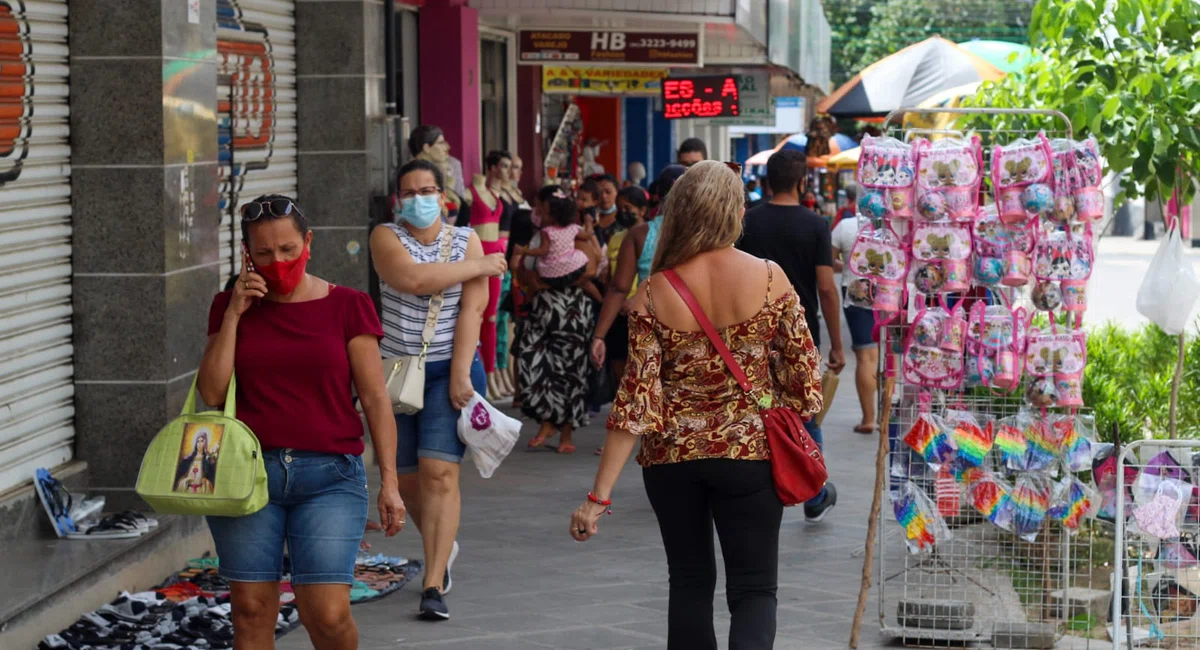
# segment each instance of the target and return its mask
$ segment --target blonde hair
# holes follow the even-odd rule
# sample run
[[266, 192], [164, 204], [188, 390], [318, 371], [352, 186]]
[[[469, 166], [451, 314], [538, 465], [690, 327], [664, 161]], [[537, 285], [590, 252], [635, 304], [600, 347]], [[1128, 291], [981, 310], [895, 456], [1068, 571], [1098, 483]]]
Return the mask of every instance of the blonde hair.
[[736, 173], [723, 163], [715, 161], [702, 161], [692, 166], [673, 185], [664, 203], [661, 229], [652, 266], [653, 274], [676, 267], [703, 253], [732, 246], [741, 238], [744, 204], [744, 186]]

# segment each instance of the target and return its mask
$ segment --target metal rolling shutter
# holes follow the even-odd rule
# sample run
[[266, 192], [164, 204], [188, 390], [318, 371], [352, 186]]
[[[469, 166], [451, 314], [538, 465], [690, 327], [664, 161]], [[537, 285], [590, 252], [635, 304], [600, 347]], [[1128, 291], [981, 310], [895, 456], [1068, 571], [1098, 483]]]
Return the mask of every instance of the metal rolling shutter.
[[70, 168], [69, 163], [67, 5], [65, 0], [28, 1], [0, 0], [0, 492], [31, 480], [36, 467], [50, 468], [72, 459], [74, 431], [72, 345]]
[[295, 197], [297, 190], [296, 82], [295, 61], [294, 4], [293, 0], [217, 0], [218, 38], [218, 91], [220, 171], [220, 206], [222, 213], [220, 240], [222, 262], [221, 287], [241, 269], [241, 238], [239, 208], [244, 203], [264, 193], [279, 193]]

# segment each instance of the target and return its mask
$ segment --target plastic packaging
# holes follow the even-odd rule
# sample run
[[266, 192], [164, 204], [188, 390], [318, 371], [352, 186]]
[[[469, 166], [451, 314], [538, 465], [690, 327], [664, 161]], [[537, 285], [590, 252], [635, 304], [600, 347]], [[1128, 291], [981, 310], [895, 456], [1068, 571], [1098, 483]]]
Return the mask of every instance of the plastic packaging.
[[1012, 530], [1013, 523], [1014, 505], [1010, 497], [1013, 488], [1004, 481], [989, 472], [977, 470], [978, 474], [968, 488], [968, 495], [971, 502], [977, 511], [995, 525], [1005, 530]]
[[981, 426], [974, 415], [968, 411], [947, 410], [946, 419], [949, 425], [953, 427], [952, 439], [957, 449], [957, 456], [962, 465], [978, 467], [982, 465], [994, 442], [994, 432], [990, 422], [985, 426]]
[[943, 465], [954, 459], [957, 449], [953, 440], [949, 434], [950, 428], [944, 419], [931, 414], [926, 413], [920, 415], [903, 440], [907, 444], [918, 453], [935, 472], [939, 471]]
[[1160, 245], [1150, 265], [1137, 295], [1136, 304], [1138, 312], [1156, 324], [1170, 335], [1178, 335], [1186, 328], [1196, 302], [1200, 297], [1200, 284], [1190, 258], [1185, 250], [1178, 228], [1173, 228]]
[[1022, 473], [1017, 477], [1010, 497], [1014, 505], [1013, 516], [1013, 532], [1026, 541], [1031, 542], [1035, 541], [1049, 509], [1051, 496], [1051, 484], [1049, 478], [1042, 473]]
[[930, 499], [912, 481], [907, 481], [891, 494], [894, 513], [905, 533], [907, 547], [911, 553], [932, 552], [934, 545], [951, 538], [951, 533], [943, 518], [939, 515]]
[[1026, 469], [1028, 450], [1028, 443], [1024, 436], [1022, 417], [1030, 417], [1026, 411], [1018, 414], [1001, 419], [998, 424], [998, 429], [994, 444], [1001, 452], [1001, 459], [1005, 466], [1012, 470], [1022, 470]]
[[1054, 485], [1052, 500], [1052, 505], [1048, 512], [1049, 516], [1059, 521], [1068, 531], [1073, 532], [1077, 531], [1083, 519], [1094, 515], [1099, 506], [1099, 498], [1094, 489], [1071, 476], [1067, 476]]

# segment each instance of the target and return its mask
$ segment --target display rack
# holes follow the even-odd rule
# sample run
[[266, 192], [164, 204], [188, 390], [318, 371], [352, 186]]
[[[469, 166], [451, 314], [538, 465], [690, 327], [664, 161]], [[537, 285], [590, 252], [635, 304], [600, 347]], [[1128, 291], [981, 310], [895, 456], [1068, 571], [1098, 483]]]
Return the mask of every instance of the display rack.
[[[1199, 481], [1200, 440], [1137, 440], [1124, 447], [1118, 457], [1116, 527], [1113, 559], [1120, 579], [1114, 579], [1111, 618], [1117, 625], [1108, 625], [1114, 650], [1137, 648], [1200, 649], [1200, 562], [1197, 558], [1197, 541], [1200, 537], [1200, 507], [1194, 487], [1185, 497], [1184, 511], [1177, 524], [1180, 536], [1161, 539], [1139, 529], [1138, 509], [1147, 503], [1146, 493], [1157, 478], [1179, 478], [1193, 486]], [[1163, 453], [1170, 453], [1171, 461], [1164, 460]]]
[[[1102, 623], [1091, 614], [1079, 610], [1084, 591], [1103, 581], [1102, 589], [1108, 590], [1108, 569], [1097, 567], [1092, 554], [1090, 521], [1073, 537], [1048, 520], [1034, 542], [1025, 541], [983, 519], [964, 497], [956, 515], [946, 518], [953, 538], [937, 543], [930, 554], [910, 554], [893, 541], [902, 537], [889, 504], [879, 511], [876, 557], [879, 626], [883, 634], [912, 647], [943, 647], [967, 644], [1009, 648], [1098, 647], [1105, 645], [1088, 639]], [[933, 498], [938, 493], [936, 478], [921, 458], [900, 440], [922, 412], [917, 388], [905, 385], [899, 367], [908, 315], [880, 330], [880, 376], [896, 377], [888, 428], [887, 489], [893, 490], [909, 479]], [[1048, 137], [1072, 138], [1071, 122], [1060, 112], [1023, 109], [913, 109], [896, 110], [884, 121], [883, 132], [906, 142], [916, 136], [963, 136], [958, 130], [901, 129], [897, 118], [906, 113], [950, 113], [968, 116], [1028, 115], [1062, 123], [1056, 128], [1043, 128]], [[997, 396], [985, 390], [969, 389], [950, 393], [933, 392], [930, 408], [935, 414], [948, 406], [998, 420], [1017, 413], [1023, 405], [1023, 389], [1010, 396]], [[972, 130], [984, 140], [984, 170], [989, 169], [994, 140], [1035, 136], [1036, 131], [1002, 129]], [[1000, 292], [1009, 305], [1029, 304], [1029, 288], [990, 290], [983, 299], [995, 300]], [[1056, 646], [1068, 632], [1079, 637], [1064, 646]], [[986, 462], [996, 463], [994, 450]], [[902, 228], [895, 228], [902, 237], [908, 233]]]

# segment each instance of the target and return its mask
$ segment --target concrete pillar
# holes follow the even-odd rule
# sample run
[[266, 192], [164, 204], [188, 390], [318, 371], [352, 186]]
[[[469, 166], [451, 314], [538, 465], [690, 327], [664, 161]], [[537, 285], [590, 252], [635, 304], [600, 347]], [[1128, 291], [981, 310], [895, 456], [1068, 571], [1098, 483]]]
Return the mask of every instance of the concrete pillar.
[[92, 485], [132, 486], [149, 439], [181, 409], [204, 348], [208, 309], [218, 280], [216, 0], [200, 0], [200, 14], [189, 16], [188, 3], [174, 0], [124, 0], [118, 3], [73, 2], [69, 31], [71, 54], [70, 105], [72, 160], [74, 357], [77, 457], [89, 464]]
[[469, 185], [473, 175], [482, 170], [479, 71], [479, 43], [478, 12], [467, 6], [465, 0], [429, 0], [419, 11], [420, 49], [420, 108], [423, 123], [440, 126], [452, 148], [451, 154], [463, 162], [464, 184]]
[[[541, 122], [542, 108], [542, 83], [540, 66], [517, 66], [517, 106], [516, 110], [518, 130], [517, 153], [522, 159], [524, 166], [521, 190], [526, 197], [531, 200], [534, 194], [542, 186], [544, 179], [544, 165], [543, 138], [547, 129], [554, 130], [558, 125], [551, 126]], [[540, 132], [536, 129], [540, 124]]]
[[385, 69], [383, 43], [385, 18], [383, 0], [296, 0], [298, 172], [298, 195], [314, 232], [310, 272], [333, 283], [366, 291], [368, 278], [368, 231], [372, 195], [386, 192], [390, 143], [385, 141], [387, 127], [384, 117]]

